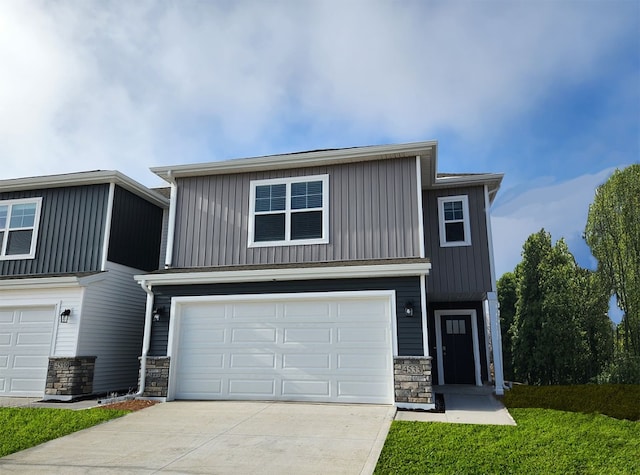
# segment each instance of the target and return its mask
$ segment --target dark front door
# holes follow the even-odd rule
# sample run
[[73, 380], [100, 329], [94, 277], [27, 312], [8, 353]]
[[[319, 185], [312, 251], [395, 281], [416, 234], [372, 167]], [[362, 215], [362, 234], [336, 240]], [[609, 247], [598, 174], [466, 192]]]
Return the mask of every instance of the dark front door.
[[442, 315], [441, 320], [442, 348], [444, 376], [444, 384], [475, 384], [475, 369], [473, 353], [473, 346], [471, 322], [471, 315]]

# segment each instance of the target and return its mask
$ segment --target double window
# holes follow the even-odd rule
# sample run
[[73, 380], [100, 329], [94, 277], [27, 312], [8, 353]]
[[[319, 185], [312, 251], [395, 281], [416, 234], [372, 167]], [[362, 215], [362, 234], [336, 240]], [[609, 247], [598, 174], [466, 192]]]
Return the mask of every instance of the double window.
[[13, 259], [18, 259], [33, 258], [35, 254], [38, 227], [41, 203], [41, 198], [27, 199], [8, 200], [0, 201], [0, 259], [4, 260]]
[[440, 243], [441, 247], [466, 246], [471, 245], [468, 198], [466, 195], [458, 196], [442, 197], [438, 198], [439, 227]]
[[250, 203], [249, 246], [254, 247], [262, 246], [328, 243], [328, 175], [309, 176], [281, 179], [259, 180], [251, 182]]

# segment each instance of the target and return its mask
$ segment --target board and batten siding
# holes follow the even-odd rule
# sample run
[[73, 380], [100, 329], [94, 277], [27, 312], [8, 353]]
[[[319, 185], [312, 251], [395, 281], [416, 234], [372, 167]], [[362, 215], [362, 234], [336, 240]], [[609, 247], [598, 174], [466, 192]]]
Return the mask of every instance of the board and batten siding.
[[85, 290], [81, 321], [81, 331], [78, 343], [77, 356], [97, 356], [94, 376], [93, 391], [97, 393], [121, 390], [135, 389], [137, 385], [139, 362], [138, 358], [141, 354], [146, 302], [146, 294], [132, 277], [141, 270], [107, 261], [106, 277], [98, 282], [89, 285]]
[[[485, 208], [484, 188], [481, 186], [423, 191], [423, 206], [425, 229], [425, 247], [426, 255], [431, 261], [432, 269], [427, 279], [427, 293], [430, 299], [447, 299], [453, 294], [482, 294], [491, 290], [491, 274]], [[441, 247], [439, 236], [438, 198], [446, 196], [457, 196], [467, 194], [469, 206], [471, 241], [471, 246]]]
[[[178, 192], [173, 267], [203, 267], [254, 264], [289, 263], [413, 257], [420, 257], [420, 248], [415, 157], [304, 168], [223, 175], [213, 175], [178, 179]], [[329, 174], [329, 244], [323, 244], [248, 248], [249, 197], [251, 180], [316, 175]]]
[[[183, 296], [263, 294], [376, 290], [394, 290], [396, 297], [396, 317], [398, 341], [398, 354], [402, 356], [423, 356], [423, 350], [420, 281], [419, 277], [398, 277], [392, 278], [311, 280], [266, 282], [186, 285], [161, 286], [153, 287], [155, 298], [154, 307], [163, 308], [165, 316], [158, 322], [153, 324], [150, 352], [150, 356], [165, 356], [167, 352], [169, 325], [169, 311], [172, 297]], [[411, 301], [415, 304], [414, 317], [404, 317], [404, 306], [407, 301]]]
[[109, 241], [108, 260], [116, 263], [146, 271], [158, 270], [158, 262], [162, 235], [163, 209], [128, 191], [117, 185], [114, 191], [114, 200]]
[[42, 197], [42, 203], [35, 259], [0, 260], [0, 275], [29, 275], [100, 271], [102, 242], [104, 234], [109, 184], [93, 185], [0, 193], [0, 200]]

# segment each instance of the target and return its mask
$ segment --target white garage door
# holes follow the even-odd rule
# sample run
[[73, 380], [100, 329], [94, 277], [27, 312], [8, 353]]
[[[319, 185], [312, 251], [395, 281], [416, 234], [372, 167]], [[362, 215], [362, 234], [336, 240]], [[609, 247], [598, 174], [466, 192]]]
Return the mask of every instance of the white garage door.
[[51, 345], [55, 311], [54, 307], [26, 307], [22, 308], [0, 308], [0, 396], [28, 396], [39, 397], [44, 394], [48, 361]]
[[217, 298], [207, 301], [191, 301], [187, 298], [177, 300], [175, 324], [171, 340], [173, 396], [178, 399], [241, 399], [393, 404], [393, 376], [391, 302], [391, 294], [361, 292], [357, 294], [297, 294], [285, 296], [253, 296]]

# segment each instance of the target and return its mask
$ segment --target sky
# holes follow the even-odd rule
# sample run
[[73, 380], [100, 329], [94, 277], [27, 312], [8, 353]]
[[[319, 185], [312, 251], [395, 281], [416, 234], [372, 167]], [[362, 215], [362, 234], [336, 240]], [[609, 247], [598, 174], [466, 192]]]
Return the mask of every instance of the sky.
[[640, 0], [530, 1], [333, 0], [243, 1], [125, 1], [7, 0], [0, 3], [0, 179], [114, 168], [150, 187], [163, 184], [149, 167], [321, 149], [438, 140], [438, 171], [505, 173], [502, 187], [491, 210], [497, 276], [516, 267], [525, 238], [544, 227], [554, 239], [565, 238], [581, 266], [594, 268], [596, 264], [581, 236], [595, 189], [616, 169], [640, 162]]

